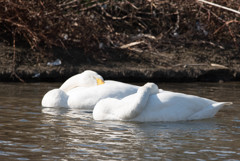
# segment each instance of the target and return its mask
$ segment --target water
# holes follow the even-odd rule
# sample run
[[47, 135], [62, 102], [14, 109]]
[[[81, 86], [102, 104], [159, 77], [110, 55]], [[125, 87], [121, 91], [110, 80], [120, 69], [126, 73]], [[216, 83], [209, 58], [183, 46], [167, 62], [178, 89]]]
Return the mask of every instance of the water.
[[71, 110], [59, 108], [59, 109], [46, 110], [44, 114], [40, 105], [41, 98], [47, 91], [60, 85], [57, 83], [37, 83], [31, 84], [9, 83], [0, 83], [0, 160], [45, 160], [49, 161], [56, 160], [139, 160], [195, 160], [199, 161], [206, 160], [229, 160], [233, 161], [240, 160], [240, 83], [193, 83], [175, 84], [161, 83], [158, 87], [168, 90], [203, 96], [218, 101], [232, 101], [234, 104], [229, 108], [221, 110], [214, 118], [197, 121], [166, 122], [144, 123], [113, 121], [93, 121], [91, 113], [86, 111]]

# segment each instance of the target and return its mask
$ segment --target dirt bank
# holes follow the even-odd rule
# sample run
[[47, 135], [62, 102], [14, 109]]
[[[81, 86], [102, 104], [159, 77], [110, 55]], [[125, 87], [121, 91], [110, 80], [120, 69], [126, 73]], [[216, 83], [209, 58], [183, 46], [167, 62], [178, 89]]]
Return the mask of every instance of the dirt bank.
[[[146, 81], [163, 82], [182, 82], [205, 81], [212, 81], [216, 82], [229, 81], [240, 81], [240, 61], [237, 50], [224, 50], [207, 46], [191, 46], [190, 48], [182, 47], [176, 47], [173, 49], [168, 48], [167, 50], [157, 51], [145, 51], [141, 53], [131, 52], [125, 50], [121, 51], [118, 50], [112, 51], [102, 57], [97, 59], [87, 57], [82, 54], [77, 53], [81, 51], [73, 50], [69, 51], [70, 54], [62, 54], [63, 51], [57, 49], [53, 49], [54, 53], [52, 58], [39, 56], [39, 60], [35, 60], [38, 53], [27, 49], [15, 48], [15, 58], [18, 64], [13, 67], [13, 48], [5, 45], [1, 43], [0, 62], [0, 81], [16, 81], [23, 80], [26, 82], [36, 82], [43, 81], [56, 82], [61, 82], [73, 75], [88, 69], [96, 71], [106, 79], [111, 79], [132, 82]], [[51, 66], [50, 64], [56, 61], [58, 59], [62, 62], [58, 65]], [[110, 54], [114, 52], [118, 52], [118, 54]]]

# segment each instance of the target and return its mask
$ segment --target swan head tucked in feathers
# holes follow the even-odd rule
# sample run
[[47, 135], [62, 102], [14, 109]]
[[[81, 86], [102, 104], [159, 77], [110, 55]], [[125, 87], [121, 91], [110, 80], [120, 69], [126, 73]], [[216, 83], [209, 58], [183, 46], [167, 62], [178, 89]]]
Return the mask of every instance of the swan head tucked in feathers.
[[79, 87], [88, 87], [95, 86], [99, 85], [104, 84], [104, 80], [102, 76], [95, 72], [90, 70], [87, 70], [79, 74], [75, 75], [71, 77], [63, 83], [60, 89], [66, 92], [67, 92], [74, 88]]
[[159, 91], [158, 86], [154, 83], [146, 83], [146, 84], [138, 89], [138, 92], [146, 90], [149, 90], [150, 95], [156, 94], [160, 92]]
[[68, 107], [68, 102], [67, 104], [68, 96], [68, 92], [73, 89], [79, 87], [90, 87], [99, 85], [104, 84], [104, 80], [103, 80], [102, 76], [101, 76], [95, 72], [90, 70], [89, 70], [84, 71], [84, 72], [71, 77], [63, 83], [61, 87], [59, 89], [55, 89], [51, 90], [45, 94], [42, 100], [42, 106], [45, 107]]

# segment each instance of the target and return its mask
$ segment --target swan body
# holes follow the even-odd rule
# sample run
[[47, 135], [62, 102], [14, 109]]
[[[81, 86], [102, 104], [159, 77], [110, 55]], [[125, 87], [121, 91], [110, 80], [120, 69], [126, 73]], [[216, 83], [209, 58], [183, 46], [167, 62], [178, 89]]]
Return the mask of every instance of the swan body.
[[105, 83], [101, 85], [85, 88], [80, 87], [72, 90], [67, 93], [69, 97], [68, 98], [68, 102], [67, 100], [68, 107], [73, 108], [90, 109], [92, 110], [99, 100], [110, 97], [111, 98], [121, 99], [127, 96], [137, 92], [138, 88], [137, 86], [132, 85], [115, 81], [105, 81]]
[[145, 122], [164, 121], [172, 121], [189, 120], [193, 120], [209, 118], [213, 117], [224, 105], [228, 105], [232, 103], [226, 102], [218, 102], [208, 99], [196, 96], [173, 92], [156, 90], [158, 89], [156, 85], [152, 83], [147, 83], [147, 84], [139, 88], [137, 92], [122, 99], [108, 98], [100, 100], [96, 105], [93, 111], [93, 118], [96, 120], [112, 120], [135, 121]]
[[44, 95], [44, 96], [41, 103], [43, 107], [68, 107], [67, 103], [68, 97], [68, 96], [63, 90], [59, 89], [54, 89], [49, 91]]
[[110, 97], [120, 99], [137, 92], [138, 86], [136, 86], [120, 82], [114, 81], [106, 81], [104, 82], [102, 77], [95, 72], [88, 70], [80, 74], [73, 76], [67, 80], [62, 84], [60, 88], [51, 90], [45, 94], [43, 98], [41, 103], [43, 107], [62, 107], [71, 108], [90, 109], [92, 110], [98, 101], [104, 98]]

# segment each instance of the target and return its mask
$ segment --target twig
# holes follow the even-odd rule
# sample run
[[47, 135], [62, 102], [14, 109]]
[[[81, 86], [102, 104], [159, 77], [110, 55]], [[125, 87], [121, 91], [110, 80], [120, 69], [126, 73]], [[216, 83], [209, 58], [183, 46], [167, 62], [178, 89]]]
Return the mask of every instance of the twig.
[[12, 74], [10, 75], [14, 76], [20, 81], [24, 83], [24, 80], [19, 77], [16, 72], [16, 46], [15, 45], [16, 41], [15, 34], [16, 36], [16, 32], [15, 29], [12, 33], [13, 39], [13, 59], [12, 70]]
[[129, 16], [127, 15], [120, 17], [113, 16], [106, 11], [101, 5], [100, 7], [101, 9], [106, 15], [107, 16], [113, 19], [114, 20], [122, 20], [127, 18]]
[[144, 41], [136, 41], [138, 42], [134, 42], [127, 44], [123, 45], [119, 48], [123, 49], [133, 46], [144, 43]]
[[182, 67], [186, 68], [190, 66], [208, 66], [208, 64], [175, 64], [177, 65], [173, 65], [173, 67], [184, 66]]
[[240, 12], [238, 11], [224, 6], [216, 4], [216, 3], [209, 2], [205, 0], [197, 0], [198, 2], [202, 2], [210, 5], [224, 9], [235, 13], [240, 14]]
[[222, 69], [227, 69], [229, 68], [223, 65], [213, 63], [209, 64], [213, 67], [224, 68]]
[[224, 24], [216, 30], [215, 31], [213, 34], [215, 34], [221, 30], [224, 26], [227, 26], [231, 23], [240, 23], [240, 21], [235, 20], [231, 20], [226, 22]]
[[15, 73], [16, 61], [16, 52], [15, 48], [16, 48], [15, 44], [16, 40], [15, 42], [15, 34], [16, 36], [15, 31], [16, 30], [12, 31], [13, 43], [13, 58], [12, 62], [13, 60], [12, 67], [13, 75]]
[[229, 25], [227, 25], [229, 32], [231, 36], [232, 37], [235, 44], [235, 47], [238, 48], [238, 46], [236, 38], [233, 33]]
[[177, 30], [179, 29], [179, 25], [180, 19], [179, 12], [177, 9], [176, 13], [177, 17], [177, 22], [176, 20], [175, 26], [172, 32], [175, 37], [177, 34]]
[[81, 8], [80, 11], [85, 11], [90, 9], [93, 8], [100, 6], [102, 8], [103, 5], [108, 3], [108, 1], [104, 2], [101, 2], [103, 3], [97, 2], [96, 2], [90, 6], [84, 7], [86, 8]]
[[[201, 7], [207, 11], [207, 12], [212, 14], [214, 16], [220, 21], [225, 23], [226, 21], [220, 17], [212, 11], [209, 9], [202, 6]], [[209, 14], [209, 16], [210, 16], [210, 15]], [[209, 19], [209, 18], [208, 17], [208, 19]]]
[[[189, 66], [209, 66], [209, 64], [177, 64], [172, 67], [184, 66], [182, 67], [187, 68]], [[229, 68], [223, 65], [212, 63], [211, 62], [210, 66], [215, 67], [221, 68], [223, 69], [227, 69]]]
[[132, 38], [136, 40], [136, 39], [147, 38], [151, 40], [155, 40], [158, 39], [154, 36], [150, 34], [145, 34], [141, 33], [135, 36], [132, 36]]
[[238, 47], [236, 36], [234, 36], [234, 35], [229, 25], [229, 24], [234, 23], [240, 23], [240, 21], [235, 20], [231, 20], [226, 22], [225, 22], [222, 26], [217, 29], [213, 34], [215, 34], [221, 30], [224, 26], [227, 26], [229, 32], [231, 36], [232, 37], [236, 48], [239, 48], [239, 45]]

